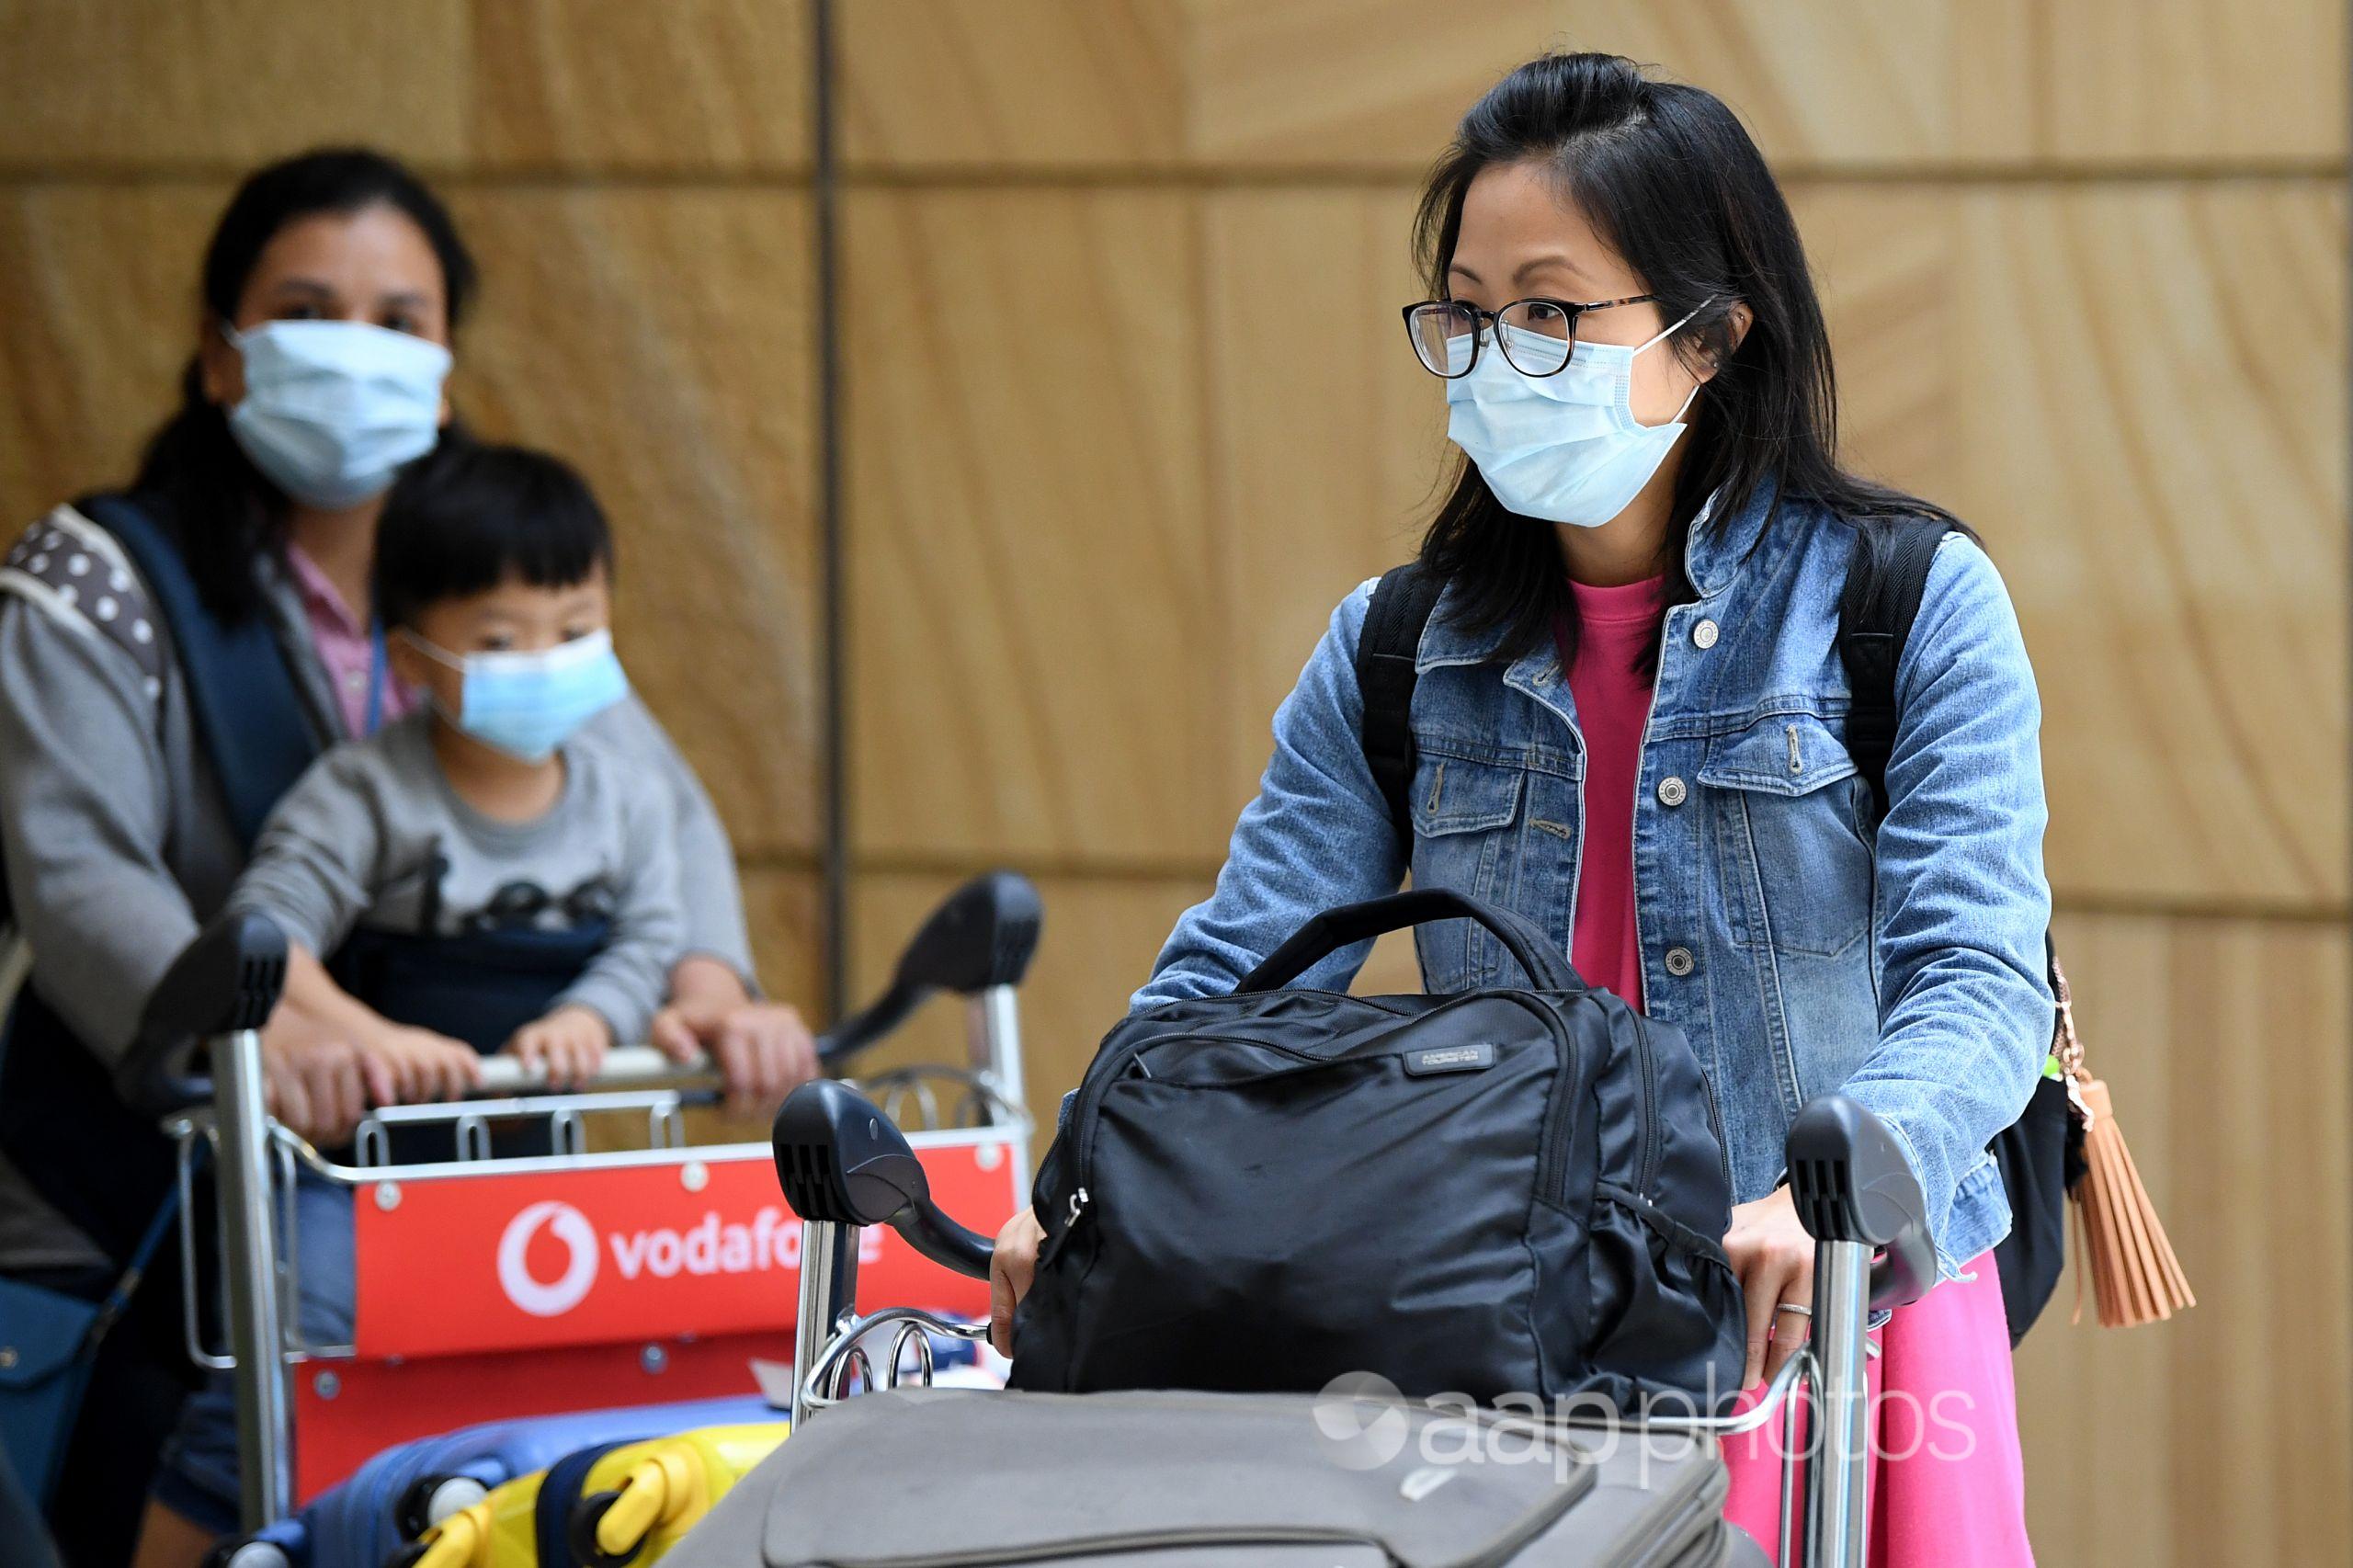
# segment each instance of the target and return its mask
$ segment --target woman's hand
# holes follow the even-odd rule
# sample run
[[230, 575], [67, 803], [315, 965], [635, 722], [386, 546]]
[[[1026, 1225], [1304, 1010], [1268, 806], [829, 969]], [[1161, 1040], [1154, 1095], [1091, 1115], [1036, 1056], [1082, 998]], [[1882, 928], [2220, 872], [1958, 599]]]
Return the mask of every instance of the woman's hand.
[[1735, 1206], [1724, 1244], [1732, 1267], [1742, 1283], [1747, 1309], [1748, 1333], [1744, 1389], [1774, 1376], [1809, 1334], [1815, 1242], [1798, 1219], [1790, 1189], [1785, 1185], [1763, 1199]]
[[344, 1035], [298, 1008], [281, 1001], [260, 1033], [266, 1108], [285, 1126], [313, 1143], [332, 1147], [347, 1142], [369, 1108], [360, 1052]]
[[1011, 1218], [998, 1234], [992, 1256], [990, 1270], [991, 1301], [991, 1343], [1000, 1355], [1013, 1357], [1013, 1319], [1015, 1311], [1032, 1285], [1044, 1231], [1033, 1210], [1024, 1207]]
[[612, 1043], [612, 1031], [601, 1015], [585, 1006], [567, 1004], [519, 1029], [503, 1049], [529, 1068], [544, 1067], [550, 1085], [563, 1090], [590, 1085], [598, 1075]]
[[680, 961], [673, 971], [672, 1004], [655, 1017], [650, 1033], [652, 1043], [675, 1061], [688, 1062], [707, 1051], [721, 1072], [733, 1115], [770, 1114], [792, 1089], [820, 1074], [814, 1039], [796, 1009], [783, 1004], [753, 1001], [733, 967], [697, 954]]
[[358, 1047], [365, 1081], [376, 1104], [454, 1100], [480, 1084], [480, 1057], [470, 1045], [425, 1028], [389, 1024], [362, 1039]]

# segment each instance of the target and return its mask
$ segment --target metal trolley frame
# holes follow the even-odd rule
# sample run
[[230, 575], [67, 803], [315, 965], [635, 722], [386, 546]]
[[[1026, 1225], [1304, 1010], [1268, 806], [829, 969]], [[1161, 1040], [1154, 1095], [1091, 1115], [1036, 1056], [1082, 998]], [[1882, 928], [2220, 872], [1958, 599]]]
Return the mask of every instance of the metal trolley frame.
[[[334, 1161], [266, 1111], [260, 1030], [283, 987], [285, 938], [267, 920], [249, 915], [221, 920], [191, 944], [153, 995], [120, 1085], [135, 1104], [155, 1111], [176, 1143], [187, 1347], [198, 1365], [234, 1378], [243, 1527], [250, 1531], [290, 1514], [294, 1506], [292, 1369], [356, 1356], [355, 1346], [305, 1344], [294, 1329], [301, 1257], [291, 1205], [301, 1172], [348, 1188], [427, 1183], [483, 1175], [488, 1162], [504, 1173], [585, 1171], [768, 1156], [767, 1144], [687, 1147], [681, 1111], [718, 1097], [718, 1080], [707, 1064], [683, 1068], [647, 1046], [614, 1050], [593, 1089], [553, 1094], [512, 1059], [485, 1058], [480, 1090], [462, 1102], [380, 1108], [359, 1125], [354, 1165]], [[912, 1109], [923, 1129], [917, 1145], [972, 1142], [976, 1132], [1010, 1146], [1018, 1173], [1031, 1168], [1016, 989], [1034, 949], [1040, 916], [1035, 891], [1020, 877], [999, 872], [966, 885], [939, 907], [909, 946], [891, 986], [877, 1002], [819, 1039], [819, 1060], [835, 1070], [898, 1025], [931, 993], [954, 990], [966, 1000], [967, 1062], [893, 1068], [865, 1078], [863, 1086], [896, 1112]], [[211, 1156], [227, 1345], [205, 1345], [199, 1290], [196, 1176], [200, 1151]], [[393, 1129], [447, 1128], [451, 1157], [434, 1164], [389, 1165]], [[585, 1117], [619, 1113], [644, 1117], [644, 1147], [590, 1153]], [[492, 1124], [530, 1118], [546, 1125], [550, 1153], [492, 1160]], [[210, 1077], [188, 1074], [199, 1040]]]

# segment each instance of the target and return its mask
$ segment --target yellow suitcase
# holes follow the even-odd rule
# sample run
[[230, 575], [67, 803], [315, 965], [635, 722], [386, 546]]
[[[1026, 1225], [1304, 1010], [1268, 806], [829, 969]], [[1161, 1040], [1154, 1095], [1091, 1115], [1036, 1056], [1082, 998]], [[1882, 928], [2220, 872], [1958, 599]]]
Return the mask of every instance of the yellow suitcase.
[[[397, 1558], [391, 1568], [619, 1568], [652, 1562], [668, 1551], [743, 1475], [760, 1462], [787, 1437], [787, 1422], [703, 1428], [668, 1437], [619, 1445], [596, 1457], [581, 1472], [569, 1464], [515, 1479], [432, 1527]], [[547, 1562], [540, 1551], [544, 1540], [562, 1540], [568, 1548], [563, 1563]], [[548, 1491], [548, 1479], [558, 1471], [578, 1473], [576, 1484], [558, 1483], [561, 1493]]]

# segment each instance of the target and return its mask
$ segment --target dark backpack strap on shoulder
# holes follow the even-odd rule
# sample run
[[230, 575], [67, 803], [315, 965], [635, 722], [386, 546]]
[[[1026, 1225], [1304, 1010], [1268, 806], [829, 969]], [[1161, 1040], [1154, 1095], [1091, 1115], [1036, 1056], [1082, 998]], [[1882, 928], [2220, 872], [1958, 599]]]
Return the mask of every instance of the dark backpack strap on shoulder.
[[1885, 772], [1899, 722], [1894, 679], [1902, 653], [1919, 608], [1937, 548], [1949, 527], [1941, 517], [1911, 516], [1859, 525], [1839, 606], [1838, 648], [1850, 682], [1851, 700], [1847, 727], [1847, 746], [1883, 816], [1888, 803]]
[[1405, 563], [1385, 573], [1375, 588], [1356, 655], [1355, 669], [1362, 701], [1361, 744], [1366, 761], [1386, 803], [1401, 846], [1411, 843], [1410, 790], [1416, 759], [1411, 722], [1412, 702], [1417, 681], [1415, 661], [1423, 631], [1436, 606], [1440, 582], [1415, 563]]
[[185, 675], [198, 740], [219, 782], [239, 842], [249, 850], [271, 810], [322, 748], [280, 642], [266, 616], [256, 613], [235, 624], [224, 623], [204, 604], [177, 544], [144, 508], [122, 495], [99, 495], [77, 501], [76, 509], [116, 539], [143, 580], [153, 607], [165, 622]]

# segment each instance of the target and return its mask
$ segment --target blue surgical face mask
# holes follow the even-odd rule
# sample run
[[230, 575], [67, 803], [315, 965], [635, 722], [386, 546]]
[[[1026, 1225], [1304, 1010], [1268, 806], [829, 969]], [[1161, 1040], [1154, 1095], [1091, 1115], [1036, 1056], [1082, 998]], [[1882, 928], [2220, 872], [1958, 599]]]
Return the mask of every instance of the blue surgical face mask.
[[[1698, 309], [1639, 347], [1576, 342], [1568, 364], [1550, 377], [1529, 377], [1513, 367], [1491, 341], [1469, 373], [1446, 381], [1449, 437], [1474, 462], [1490, 490], [1509, 511], [1521, 516], [1580, 527], [1599, 527], [1620, 514], [1654, 474], [1686, 426], [1681, 421], [1698, 390], [1697, 386], [1670, 423], [1649, 427], [1637, 422], [1631, 403], [1633, 359], [1691, 320]], [[1495, 329], [1528, 340], [1532, 354], [1557, 353], [1558, 341], [1518, 327]], [[1472, 339], [1465, 335], [1453, 341], [1454, 368], [1469, 358]]]
[[462, 674], [460, 700], [455, 712], [435, 703], [460, 731], [501, 752], [532, 764], [545, 760], [586, 722], [627, 695], [630, 687], [606, 630], [541, 651], [499, 651], [453, 654], [405, 629], [400, 634], [428, 657]]
[[363, 323], [337, 321], [272, 321], [243, 332], [223, 330], [244, 358], [244, 395], [227, 415], [233, 437], [258, 469], [296, 502], [329, 510], [351, 506], [384, 493], [404, 465], [431, 449], [438, 437], [443, 384], [452, 362], [449, 350], [418, 336]]

